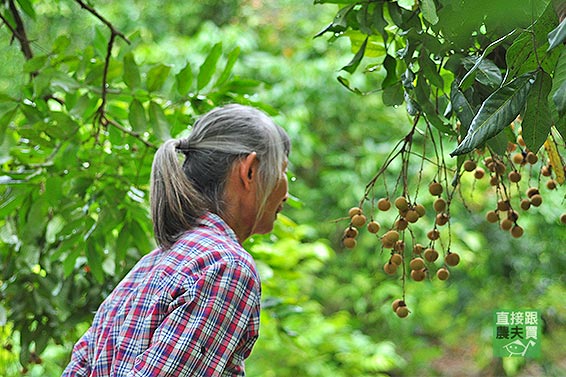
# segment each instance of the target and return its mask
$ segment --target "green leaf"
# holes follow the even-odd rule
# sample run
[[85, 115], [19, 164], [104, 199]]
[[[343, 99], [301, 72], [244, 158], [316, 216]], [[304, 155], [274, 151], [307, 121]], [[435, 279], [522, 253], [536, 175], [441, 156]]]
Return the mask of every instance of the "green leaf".
[[501, 44], [508, 38], [515, 34], [517, 30], [514, 30], [509, 33], [488, 45], [482, 54], [473, 66], [460, 81], [460, 88], [464, 90], [470, 87], [473, 82], [475, 78], [476, 72], [482, 66], [482, 62], [485, 58], [488, 55], [497, 47]]
[[557, 110], [560, 117], [563, 117], [566, 113], [566, 81], [564, 81], [557, 89], [554, 94], [552, 98], [556, 107]]
[[337, 79], [341, 85], [342, 85], [347, 89], [352, 92], [359, 95], [363, 94], [359, 89], [351, 86], [349, 81], [347, 78], [340, 76], [338, 76]]
[[382, 96], [382, 102], [387, 106], [397, 106], [401, 105], [404, 101], [404, 91], [401, 83], [397, 81], [397, 83], [387, 87], [383, 89]]
[[561, 44], [566, 40], [566, 18], [561, 21], [558, 27], [551, 31], [548, 35], [549, 46], [547, 50], [548, 51], [549, 51]]
[[369, 37], [366, 37], [361, 46], [353, 58], [348, 64], [341, 68], [341, 69], [350, 73], [354, 73], [359, 65], [365, 53], [365, 51]]
[[460, 129], [460, 134], [465, 136], [468, 132], [470, 126], [475, 115], [475, 111], [473, 106], [468, 99], [464, 94], [458, 87], [457, 83], [453, 82], [451, 91], [450, 96], [452, 108], [459, 120], [461, 124]]
[[129, 52], [124, 57], [123, 61], [124, 67], [123, 78], [126, 85], [131, 89], [139, 88], [141, 80], [139, 69], [134, 57], [133, 53]]
[[419, 59], [419, 63], [422, 69], [424, 74], [430, 83], [438, 88], [442, 90], [444, 87], [444, 81], [438, 72], [436, 64], [434, 63], [428, 55], [426, 49], [423, 54], [422, 50]]
[[35, 10], [30, 0], [17, 0], [18, 3], [26, 15], [27, 15], [34, 20], [36, 19], [36, 15]]
[[421, 2], [420, 6], [422, 14], [425, 20], [427, 20], [430, 24], [435, 25], [439, 20], [438, 16], [436, 12], [436, 7], [434, 1], [435, 0], [421, 0]]
[[506, 128], [517, 116], [524, 106], [534, 77], [534, 73], [528, 73], [517, 78], [497, 90], [486, 99], [471, 123], [468, 133], [462, 142], [450, 155], [454, 156], [468, 153], [483, 144]]
[[216, 82], [216, 86], [220, 86], [226, 82], [229, 78], [232, 72], [234, 66], [239, 56], [240, 52], [240, 47], [236, 47], [229, 53], [225, 67], [223, 71], [220, 76]]
[[103, 260], [101, 254], [97, 249], [97, 241], [92, 238], [88, 238], [86, 242], [87, 242], [86, 249], [86, 255], [88, 263], [91, 272], [95, 279], [100, 283], [104, 283], [104, 274], [102, 266]]
[[44, 55], [41, 55], [33, 57], [25, 62], [23, 68], [25, 73], [32, 73], [38, 71], [45, 66], [46, 63], [48, 59], [48, 56]]
[[170, 139], [171, 137], [169, 129], [169, 125], [163, 110], [155, 101], [151, 101], [149, 105], [149, 118], [150, 122], [153, 126], [154, 132], [159, 139], [163, 141]]
[[134, 99], [130, 104], [128, 118], [133, 131], [140, 133], [146, 130], [147, 126], [147, 122], [144, 108], [142, 104], [138, 99]]
[[184, 68], [180, 70], [177, 74], [175, 78], [176, 79], [177, 91], [181, 96], [185, 96], [189, 93], [193, 80], [193, 73], [189, 62], [187, 62]]
[[148, 71], [147, 76], [147, 80], [146, 82], [148, 91], [152, 92], [158, 90], [162, 87], [166, 80], [172, 67], [163, 64], [159, 64], [154, 66]]
[[400, 81], [396, 71], [397, 60], [391, 56], [392, 55], [387, 54], [383, 62], [383, 66], [385, 69], [387, 74], [382, 83], [382, 90]]
[[545, 142], [552, 127], [552, 122], [548, 96], [551, 90], [552, 84], [552, 79], [549, 74], [539, 69], [534, 83], [527, 98], [526, 109], [522, 123], [522, 135], [528, 149], [533, 152], [536, 153]]
[[199, 91], [203, 89], [211, 80], [215, 72], [218, 61], [222, 53], [222, 42], [217, 42], [212, 48], [204, 61], [199, 68], [197, 79], [197, 90]]

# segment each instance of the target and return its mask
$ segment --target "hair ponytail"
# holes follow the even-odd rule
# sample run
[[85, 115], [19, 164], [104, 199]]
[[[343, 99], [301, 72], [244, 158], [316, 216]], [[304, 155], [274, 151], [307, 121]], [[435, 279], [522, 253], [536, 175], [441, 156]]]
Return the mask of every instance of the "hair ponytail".
[[151, 211], [155, 238], [160, 247], [167, 248], [171, 246], [183, 232], [195, 226], [197, 218], [205, 212], [205, 202], [199, 192], [185, 175], [178, 158], [177, 150], [181, 141], [173, 139], [165, 142], [156, 152], [152, 166], [150, 195]]

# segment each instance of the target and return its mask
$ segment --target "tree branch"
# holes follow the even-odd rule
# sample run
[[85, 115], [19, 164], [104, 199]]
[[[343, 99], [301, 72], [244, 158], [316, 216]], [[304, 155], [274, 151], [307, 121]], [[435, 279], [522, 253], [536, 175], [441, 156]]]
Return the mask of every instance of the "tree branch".
[[75, 2], [79, 4], [82, 8], [86, 10], [97, 18], [108, 27], [111, 31], [112, 35], [117, 36], [115, 35], [119, 36], [125, 41], [129, 44], [131, 43], [125, 35], [114, 27], [114, 26], [111, 22], [107, 20], [101, 15], [92, 7], [85, 3], [84, 1], [80, 0], [75, 0]]
[[8, 5], [13, 18], [15, 23], [16, 23], [15, 28], [1, 15], [0, 16], [2, 20], [8, 27], [12, 33], [14, 37], [18, 40], [20, 44], [21, 50], [27, 60], [29, 60], [33, 57], [33, 53], [31, 49], [31, 44], [27, 37], [24, 24], [22, 19], [16, 6], [13, 0], [9, 0]]

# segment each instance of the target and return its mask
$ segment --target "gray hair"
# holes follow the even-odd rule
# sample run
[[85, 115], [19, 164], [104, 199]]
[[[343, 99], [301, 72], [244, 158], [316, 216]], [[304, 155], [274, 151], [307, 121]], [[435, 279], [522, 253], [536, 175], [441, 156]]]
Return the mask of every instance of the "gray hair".
[[[225, 209], [224, 194], [228, 174], [235, 162], [255, 151], [259, 163], [258, 174], [260, 181], [260, 208], [262, 208], [282, 173], [282, 166], [290, 151], [290, 139], [283, 129], [275, 124], [264, 112], [249, 106], [232, 104], [213, 109], [198, 119], [187, 138], [167, 140], [156, 152], [152, 166], [150, 195], [151, 209], [155, 237], [161, 248], [168, 248], [186, 231], [194, 227], [198, 218], [208, 211], [222, 216]], [[180, 162], [178, 152], [185, 154], [184, 163]]]

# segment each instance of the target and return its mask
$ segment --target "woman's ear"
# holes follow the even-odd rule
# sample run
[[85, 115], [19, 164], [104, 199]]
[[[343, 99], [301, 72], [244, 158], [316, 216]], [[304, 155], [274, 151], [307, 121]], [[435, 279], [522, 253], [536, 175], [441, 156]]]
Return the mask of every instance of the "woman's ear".
[[253, 152], [248, 155], [240, 162], [239, 171], [239, 177], [245, 189], [250, 189], [257, 176], [258, 161], [256, 152]]

